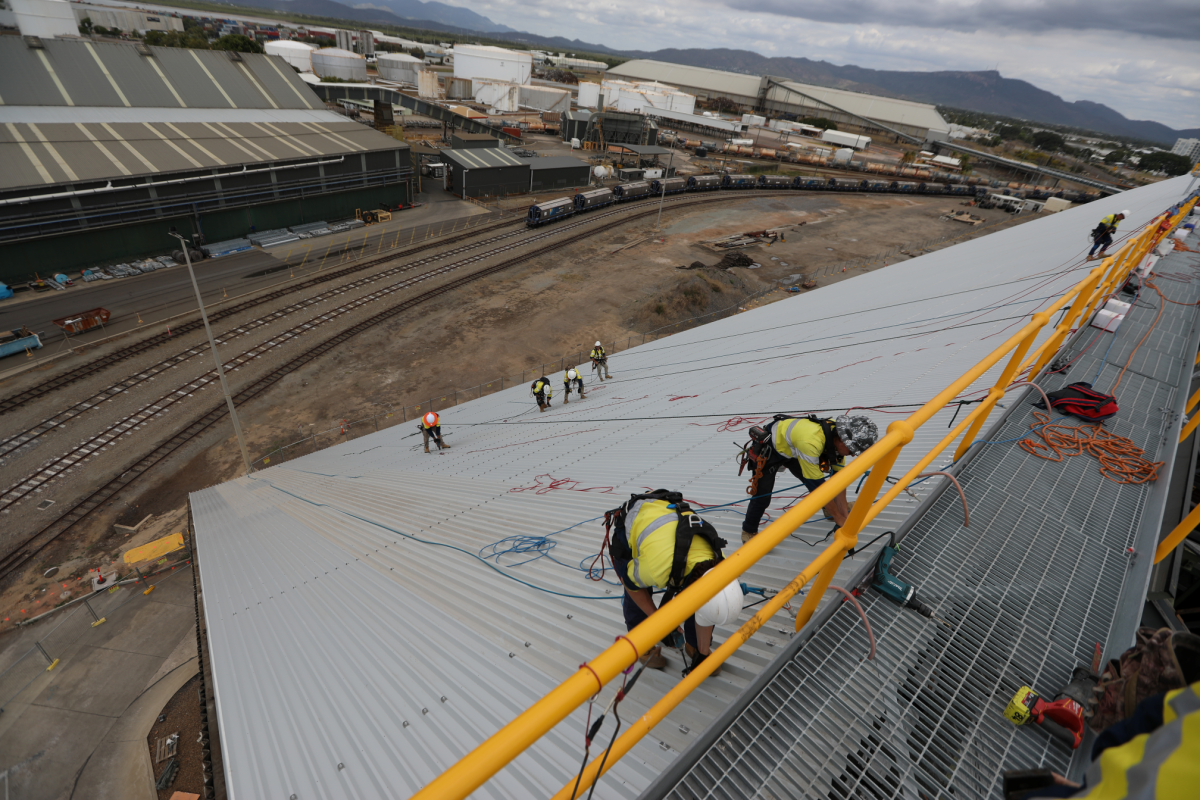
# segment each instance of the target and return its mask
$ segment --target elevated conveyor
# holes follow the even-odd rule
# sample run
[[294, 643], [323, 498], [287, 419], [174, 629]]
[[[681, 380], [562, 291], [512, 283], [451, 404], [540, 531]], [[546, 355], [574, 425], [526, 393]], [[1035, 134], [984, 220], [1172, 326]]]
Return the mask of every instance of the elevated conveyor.
[[[1096, 459], [1086, 454], [1052, 461], [1031, 456], [1016, 444], [1034, 422], [1035, 392], [1010, 393], [1007, 413], [956, 467], [970, 506], [970, 528], [964, 527], [961, 503], [953, 491], [931, 496], [900, 531], [904, 539], [891, 571], [910, 583], [949, 625], [944, 627], [867, 590], [861, 599], [877, 639], [877, 658], [869, 662], [867, 632], [854, 608], [828, 595], [816, 618], [726, 712], [643, 794], [643, 798], [998, 798], [1004, 770], [1046, 767], [1069, 775], [1081, 773], [1090, 741], [1075, 753], [1037, 728], [1014, 728], [1000, 712], [1024, 683], [1051, 695], [1067, 682], [1073, 666], [1090, 663], [1097, 642], [1108, 659], [1128, 647], [1141, 617], [1200, 335], [1196, 307], [1165, 302], [1146, 288], [1115, 335], [1085, 327], [1060, 361], [1072, 366], [1038, 381], [1048, 392], [1079, 380], [1116, 395], [1122, 411], [1105, 427], [1134, 441], [1152, 460], [1165, 462], [1153, 483], [1122, 486], [1101, 476]], [[1156, 264], [1156, 284], [1175, 303], [1200, 302], [1195, 254], [1176, 250]], [[864, 564], [860, 577], [869, 581], [873, 566]], [[1055, 414], [1054, 422], [1086, 424]]]

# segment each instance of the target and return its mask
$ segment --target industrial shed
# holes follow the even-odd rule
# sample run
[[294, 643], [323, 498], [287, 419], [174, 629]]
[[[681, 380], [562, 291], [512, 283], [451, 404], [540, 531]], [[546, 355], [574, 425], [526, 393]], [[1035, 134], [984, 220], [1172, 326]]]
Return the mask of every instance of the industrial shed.
[[570, 156], [538, 157], [528, 160], [531, 173], [530, 191], [536, 191], [582, 187], [587, 187], [590, 179], [590, 166], [586, 163]]
[[329, 111], [286, 62], [275, 56], [59, 39], [41, 40], [35, 49], [19, 37], [0, 37], [0, 74], [8, 75], [0, 108], [0, 280], [19, 281], [34, 270], [64, 269], [169, 250], [168, 227], [213, 241], [240, 237], [253, 228], [268, 229], [354, 215], [354, 209], [410, 202], [412, 167], [407, 145]]
[[447, 166], [446, 189], [463, 197], [491, 197], [529, 192], [530, 183], [530, 160], [517, 158], [505, 149], [480, 148], [476, 149], [442, 151]]
[[452, 136], [452, 148], [460, 149], [501, 148], [502, 144], [498, 138], [487, 134], [463, 132], [455, 132]]

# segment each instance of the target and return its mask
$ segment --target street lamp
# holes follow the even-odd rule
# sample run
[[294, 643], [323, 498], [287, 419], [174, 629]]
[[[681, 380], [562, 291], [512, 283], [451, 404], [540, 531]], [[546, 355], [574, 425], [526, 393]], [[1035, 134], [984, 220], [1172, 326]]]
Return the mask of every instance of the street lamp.
[[199, 309], [215, 363], [220, 383], [228, 408], [244, 462], [246, 474], [250, 474], [252, 470], [248, 452], [234, 403], [229, 391], [224, 372], [215, 344], [201, 295], [190, 259], [189, 242], [179, 233], [175, 227], [171, 227], [168, 234], [181, 242], [186, 264], [196, 297]]
[[676, 143], [672, 142], [671, 152], [668, 165], [661, 180], [662, 191], [660, 197], [660, 205], [656, 222], [655, 232], [659, 232], [660, 227], [662, 210], [665, 199], [666, 180], [669, 176], [669, 172], [673, 163], [673, 157]]

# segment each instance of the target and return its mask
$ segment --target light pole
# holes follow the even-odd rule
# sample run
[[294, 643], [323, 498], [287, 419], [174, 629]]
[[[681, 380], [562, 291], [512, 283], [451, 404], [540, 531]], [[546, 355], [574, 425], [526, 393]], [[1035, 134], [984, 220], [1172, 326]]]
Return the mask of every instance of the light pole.
[[660, 227], [662, 210], [665, 198], [666, 181], [673, 162], [673, 158], [675, 147], [674, 142], [672, 142], [671, 152], [668, 166], [665, 171], [661, 182], [662, 190], [660, 197], [660, 205], [656, 222], [655, 232], [659, 231]]
[[238, 441], [247, 475], [252, 472], [251, 463], [235, 406], [229, 391], [224, 372], [215, 344], [201, 295], [190, 259], [189, 243], [173, 226], [168, 234], [181, 242], [186, 264], [196, 297], [199, 309], [210, 346], [216, 364], [216, 368], [223, 394], [227, 404], [236, 437]]

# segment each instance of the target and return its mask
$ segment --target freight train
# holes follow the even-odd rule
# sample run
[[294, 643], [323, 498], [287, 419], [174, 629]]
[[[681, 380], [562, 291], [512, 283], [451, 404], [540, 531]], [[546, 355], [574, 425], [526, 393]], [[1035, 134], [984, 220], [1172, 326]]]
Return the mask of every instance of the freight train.
[[748, 189], [821, 191], [956, 196], [983, 199], [992, 193], [1024, 199], [1043, 200], [1052, 197], [1059, 197], [1075, 203], [1085, 203], [1099, 198], [1099, 194], [1014, 184], [994, 186], [987, 182], [973, 184], [958, 182], [890, 180], [882, 177], [822, 177], [767, 175], [695, 175], [684, 179], [679, 177], [626, 183], [614, 187], [587, 190], [572, 196], [539, 202], [529, 208], [526, 225], [533, 227], [614, 203], [683, 192]]

